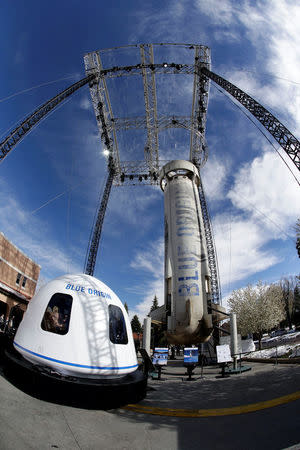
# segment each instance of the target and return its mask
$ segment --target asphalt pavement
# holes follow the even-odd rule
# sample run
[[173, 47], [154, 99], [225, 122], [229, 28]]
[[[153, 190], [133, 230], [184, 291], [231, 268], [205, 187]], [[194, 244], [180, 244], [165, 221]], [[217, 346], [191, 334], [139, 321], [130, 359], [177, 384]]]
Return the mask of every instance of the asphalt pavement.
[[67, 391], [58, 384], [45, 382], [41, 385], [37, 379], [2, 367], [0, 379], [1, 405], [0, 414], [0, 450], [15, 449], [127, 449], [266, 449], [300, 449], [300, 365], [279, 365], [255, 363], [243, 363], [252, 367], [249, 371], [223, 378], [219, 366], [196, 367], [190, 382], [181, 358], [170, 362], [162, 371], [161, 380], [149, 378], [146, 398], [136, 403], [128, 404], [116, 399], [103, 405], [100, 392], [93, 390], [79, 391], [77, 386]]

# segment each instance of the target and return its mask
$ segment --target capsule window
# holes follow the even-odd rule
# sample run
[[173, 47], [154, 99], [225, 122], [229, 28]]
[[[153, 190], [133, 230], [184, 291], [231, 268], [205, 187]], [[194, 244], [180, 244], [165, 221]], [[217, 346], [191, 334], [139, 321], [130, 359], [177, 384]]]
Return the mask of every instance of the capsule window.
[[51, 298], [48, 304], [41, 323], [41, 328], [46, 331], [62, 335], [64, 335], [68, 333], [72, 306], [72, 296], [67, 294], [55, 293]]
[[117, 306], [113, 305], [109, 305], [109, 333], [110, 341], [115, 344], [128, 344], [128, 338], [126, 328], [125, 320], [121, 309]]

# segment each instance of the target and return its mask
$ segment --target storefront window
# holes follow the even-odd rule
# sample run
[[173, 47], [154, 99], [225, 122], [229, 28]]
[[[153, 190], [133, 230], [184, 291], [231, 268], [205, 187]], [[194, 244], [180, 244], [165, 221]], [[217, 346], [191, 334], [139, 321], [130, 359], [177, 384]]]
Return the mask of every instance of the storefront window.
[[126, 328], [125, 320], [121, 309], [117, 306], [113, 305], [109, 305], [109, 334], [111, 342], [115, 344], [128, 344], [128, 338]]
[[43, 317], [41, 324], [42, 329], [46, 331], [58, 334], [64, 335], [68, 332], [71, 313], [72, 303], [72, 296], [67, 294], [57, 293], [51, 297]]

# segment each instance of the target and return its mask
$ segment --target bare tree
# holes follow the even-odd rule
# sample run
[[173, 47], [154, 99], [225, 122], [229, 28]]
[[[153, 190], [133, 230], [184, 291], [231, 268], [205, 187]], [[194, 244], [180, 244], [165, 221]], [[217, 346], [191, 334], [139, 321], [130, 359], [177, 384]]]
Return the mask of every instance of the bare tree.
[[283, 299], [285, 306], [286, 316], [287, 322], [289, 329], [292, 329], [292, 318], [294, 307], [294, 290], [296, 286], [296, 281], [295, 277], [290, 276], [292, 277], [286, 277], [282, 278], [280, 282], [280, 286], [282, 290]]
[[228, 301], [229, 306], [231, 311], [236, 313], [238, 330], [242, 335], [246, 335], [250, 333], [257, 333], [259, 340], [259, 348], [261, 348], [261, 340], [264, 332], [268, 331], [281, 322], [285, 317], [285, 307], [282, 298], [282, 291], [280, 286], [273, 284], [268, 286], [259, 281], [256, 286], [248, 285], [246, 288], [233, 291], [231, 297]]

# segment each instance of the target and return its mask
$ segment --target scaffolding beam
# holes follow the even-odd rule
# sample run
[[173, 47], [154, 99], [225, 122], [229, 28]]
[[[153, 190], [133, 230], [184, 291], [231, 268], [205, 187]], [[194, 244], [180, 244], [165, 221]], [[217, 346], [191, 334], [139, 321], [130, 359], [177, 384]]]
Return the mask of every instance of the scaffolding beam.
[[[117, 65], [110, 67], [104, 67], [101, 55], [114, 50], [120, 50], [118, 48], [87, 53], [84, 57], [86, 74], [93, 74], [97, 76], [98, 84], [91, 86], [91, 95], [102, 141], [105, 148], [113, 155], [115, 168], [114, 184], [119, 186], [123, 184], [129, 170], [118, 151], [117, 134], [119, 130], [139, 129], [144, 128], [147, 134], [144, 144], [144, 160], [151, 178], [145, 179], [145, 171], [131, 174], [138, 178], [141, 183], [150, 184], [149, 180], [156, 184], [156, 177], [150, 175], [157, 174], [162, 166], [159, 153], [159, 141], [158, 136], [160, 131], [167, 128], [187, 128], [190, 132], [190, 155], [184, 159], [196, 161], [198, 166], [203, 166], [207, 159], [207, 147], [205, 141], [205, 130], [209, 83], [206, 77], [201, 74], [201, 67], [210, 67], [210, 49], [206, 46], [186, 44], [178, 45], [193, 52], [194, 64], [184, 64], [176, 62], [154, 62], [154, 49], [164, 46], [173, 46], [173, 44], [141, 44], [129, 47], [137, 49], [137, 64], [125, 66]], [[157, 109], [156, 74], [185, 74], [194, 76], [193, 104], [191, 114], [188, 118], [169, 116], [158, 116]], [[145, 116], [117, 118], [113, 116], [110, 104], [109, 94], [105, 84], [106, 80], [129, 76], [141, 77], [144, 91]]]
[[90, 83], [90, 87], [92, 87], [93, 83], [96, 78], [96, 74], [89, 74], [88, 76], [75, 83], [57, 95], [46, 102], [40, 107], [34, 111], [31, 115], [24, 119], [0, 144], [0, 161], [4, 159], [11, 150], [31, 131], [33, 127], [37, 125], [42, 119], [67, 98], [79, 89], [88, 83]]
[[[213, 235], [210, 216], [205, 196], [203, 185], [200, 177], [198, 189], [201, 209], [204, 226], [206, 241], [207, 250], [208, 256], [208, 263], [210, 271], [211, 279], [211, 299], [212, 303], [219, 304], [221, 303], [221, 294], [219, 284], [219, 272], [218, 268], [217, 255]], [[200, 174], [199, 167], [198, 169]]]
[[[105, 150], [109, 152], [109, 156], [113, 158], [115, 174], [120, 172], [120, 157], [118, 147], [118, 145], [113, 113], [106, 82], [105, 74], [103, 68], [101, 59], [99, 54], [95, 53], [91, 59], [98, 69], [94, 74], [97, 76], [97, 83], [91, 86], [90, 87], [90, 92], [96, 118], [100, 134], [101, 140]], [[87, 56], [84, 58], [86, 73], [88, 73], [91, 62]]]
[[144, 155], [150, 172], [158, 171], [159, 167], [159, 151], [158, 153], [159, 146], [158, 137], [157, 114], [157, 104], [156, 93], [155, 76], [154, 71], [145, 67], [154, 64], [153, 46], [150, 44], [140, 44], [140, 49], [142, 68], [142, 77], [143, 81], [146, 118], [147, 140], [144, 151]]
[[217, 74], [203, 67], [200, 70], [202, 74], [209, 78], [230, 94], [244, 106], [267, 130], [280, 145], [295, 165], [300, 171], [300, 143], [294, 135], [270, 112], [254, 99], [239, 88]]
[[[197, 167], [201, 167], [206, 162], [208, 155], [207, 147], [205, 138], [206, 118], [208, 105], [209, 85], [207, 78], [201, 75], [201, 69], [203, 65], [203, 61], [200, 57], [200, 48], [198, 45], [195, 51], [195, 69], [193, 91], [193, 95], [191, 119], [190, 152], [190, 159]], [[207, 65], [210, 69], [210, 49], [206, 49], [206, 57]], [[198, 129], [198, 133], [194, 132]]]
[[95, 223], [93, 227], [91, 238], [88, 246], [84, 270], [84, 273], [93, 276], [97, 257], [102, 228], [104, 220], [106, 210], [113, 181], [114, 175], [114, 170], [112, 167], [109, 171], [105, 187], [99, 208], [98, 209], [97, 215]]

